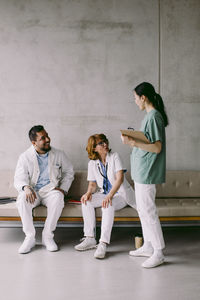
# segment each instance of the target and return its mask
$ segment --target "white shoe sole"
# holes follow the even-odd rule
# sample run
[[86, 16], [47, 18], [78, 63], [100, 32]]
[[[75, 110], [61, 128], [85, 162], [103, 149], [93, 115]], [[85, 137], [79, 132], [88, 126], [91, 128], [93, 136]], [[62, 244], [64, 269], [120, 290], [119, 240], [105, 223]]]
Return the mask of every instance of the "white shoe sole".
[[57, 252], [58, 250], [58, 248], [51, 249], [47, 247], [44, 245], [45, 246], [47, 251], [52, 252]]
[[42, 245], [47, 248], [46, 249], [47, 250], [51, 252], [55, 252], [58, 251], [58, 248], [56, 244], [55, 248], [48, 248], [49, 247], [45, 244], [46, 243], [42, 241]]
[[163, 259], [158, 262], [154, 264], [150, 265], [146, 264], [148, 265], [145, 265], [145, 261], [142, 265], [143, 266], [141, 267], [149, 269], [152, 268], [154, 268], [163, 264], [164, 263], [164, 259]]
[[130, 251], [129, 254], [130, 256], [137, 257], [151, 257], [153, 253], [154, 252], [149, 253], [151, 252], [146, 252], [140, 253], [136, 254], [138, 253], [134, 253], [134, 251]]
[[94, 245], [89, 247], [82, 249], [84, 248], [81, 249], [77, 247], [79, 246], [75, 246], [75, 248], [74, 246], [75, 250], [80, 251], [85, 251], [90, 250], [96, 248], [96, 245]]
[[95, 256], [94, 254], [94, 258], [99, 259], [101, 259], [105, 258], [105, 255], [101, 256], [96, 256], [98, 255]]
[[19, 247], [18, 253], [21, 254], [26, 254], [32, 251], [31, 250], [34, 246], [35, 248], [36, 243], [33, 243], [30, 247], [29, 249], [28, 247], [28, 249], [24, 251], [20, 250], [20, 249]]

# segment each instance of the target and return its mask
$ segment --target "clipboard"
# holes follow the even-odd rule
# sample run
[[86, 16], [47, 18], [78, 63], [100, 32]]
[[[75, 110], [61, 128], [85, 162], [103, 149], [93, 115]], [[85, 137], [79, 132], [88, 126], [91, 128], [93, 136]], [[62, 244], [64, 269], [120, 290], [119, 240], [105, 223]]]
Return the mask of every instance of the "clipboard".
[[142, 131], [126, 130], [120, 130], [122, 134], [123, 135], [133, 138], [135, 140], [141, 141], [142, 142], [146, 144], [150, 144], [150, 142], [146, 137]]

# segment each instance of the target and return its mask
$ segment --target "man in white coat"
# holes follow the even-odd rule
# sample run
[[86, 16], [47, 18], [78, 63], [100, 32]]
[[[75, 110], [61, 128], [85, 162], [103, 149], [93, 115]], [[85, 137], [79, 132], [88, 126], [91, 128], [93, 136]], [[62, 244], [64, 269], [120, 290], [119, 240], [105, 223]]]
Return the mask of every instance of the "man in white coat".
[[32, 146], [20, 155], [16, 168], [14, 179], [14, 186], [19, 192], [16, 203], [22, 222], [25, 239], [18, 252], [22, 254], [30, 252], [35, 245], [35, 229], [33, 224], [32, 209], [40, 204], [47, 206], [47, 216], [42, 234], [42, 242], [48, 251], [57, 251], [58, 249], [57, 245], [53, 239], [54, 235], [53, 233], [56, 228], [57, 222], [62, 212], [64, 205], [64, 196], [68, 191], [74, 178], [73, 166], [64, 152], [56, 149], [50, 146], [50, 139], [43, 126], [39, 125], [31, 128], [29, 132], [29, 136]]

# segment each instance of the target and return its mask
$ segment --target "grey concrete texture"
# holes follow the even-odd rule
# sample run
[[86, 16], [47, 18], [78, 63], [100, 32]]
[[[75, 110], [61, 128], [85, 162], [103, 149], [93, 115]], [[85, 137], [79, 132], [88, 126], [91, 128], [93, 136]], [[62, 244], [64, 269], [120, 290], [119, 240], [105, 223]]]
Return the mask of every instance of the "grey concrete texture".
[[170, 125], [167, 130], [168, 151], [167, 153], [168, 169], [191, 169], [198, 170], [200, 167], [200, 161], [199, 157], [200, 149], [200, 141], [199, 137], [200, 127], [200, 91], [199, 87], [200, 81], [200, 66], [199, 62], [200, 44], [200, 0], [165, 0], [161, 2], [161, 33], [160, 37], [161, 41], [160, 58], [161, 93], [167, 101], [167, 108], [170, 121]]
[[1, 143], [0, 154], [0, 170], [14, 169], [18, 155], [30, 145], [27, 135], [28, 130], [34, 125], [43, 124], [52, 139], [52, 145], [62, 149], [67, 153], [76, 169], [87, 169], [87, 155], [85, 148], [88, 138], [91, 134], [103, 132], [108, 136], [112, 150], [120, 153], [125, 165], [129, 169], [129, 155], [131, 150], [121, 143], [119, 129], [131, 126], [139, 130], [143, 115], [133, 102], [132, 89], [142, 81], [150, 81], [163, 96], [170, 120], [170, 126], [167, 130], [168, 152], [167, 169], [200, 169], [199, 151], [199, 115], [200, 111], [198, 83], [199, 67], [197, 54], [199, 49], [199, 16], [200, 2], [192, 0], [187, 1], [125, 0], [64, 0], [60, 1], [42, 0], [0, 0], [0, 91], [1, 95], [0, 108], [0, 123]]

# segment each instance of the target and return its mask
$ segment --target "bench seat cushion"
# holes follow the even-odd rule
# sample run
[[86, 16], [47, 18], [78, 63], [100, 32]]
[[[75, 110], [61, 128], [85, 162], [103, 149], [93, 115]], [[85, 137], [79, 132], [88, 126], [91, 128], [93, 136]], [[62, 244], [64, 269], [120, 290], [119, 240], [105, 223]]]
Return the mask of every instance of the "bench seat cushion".
[[157, 197], [156, 202], [159, 217], [160, 216], [166, 216], [171, 217], [176, 216], [174, 217], [189, 216], [187, 217], [194, 216], [200, 216], [200, 198], [176, 198], [162, 199], [158, 198]]
[[[200, 198], [185, 198], [181, 199], [177, 198], [172, 198], [168, 199], [158, 198], [156, 201], [159, 217], [169, 217], [200, 216]], [[72, 204], [66, 203], [62, 213], [61, 217], [82, 217], [81, 205], [76, 204]], [[0, 205], [1, 213], [1, 217], [19, 217], [19, 216], [15, 201], [11, 203]], [[137, 212], [132, 208], [127, 206], [127, 207], [115, 212], [115, 217], [138, 217]], [[47, 213], [47, 208], [43, 206], [39, 206], [33, 210], [33, 217], [46, 217]], [[96, 216], [99, 217], [101, 216], [101, 209], [97, 207], [96, 212]]]
[[[161, 199], [157, 198], [156, 201], [159, 217], [171, 217], [194, 216], [200, 216], [200, 198], [191, 198], [179, 199], [175, 198], [167, 199]], [[71, 204], [67, 203], [64, 208], [61, 217], [82, 217], [81, 205]], [[115, 212], [115, 217], [137, 217], [138, 215], [135, 209], [128, 206], [124, 208]], [[34, 210], [33, 216], [37, 217], [46, 217], [46, 209], [43, 205]], [[96, 216], [99, 217], [101, 216], [101, 208], [96, 208]]]
[[[181, 199], [175, 198], [165, 199], [161, 199], [157, 198], [156, 201], [159, 217], [174, 216], [200, 216], [200, 198], [187, 198]], [[61, 217], [82, 217], [81, 205], [67, 203], [64, 208]], [[138, 215], [135, 209], [128, 206], [124, 208], [115, 212], [115, 217], [137, 217]], [[33, 216], [37, 217], [46, 217], [46, 209], [44, 206], [40, 206], [34, 210]], [[99, 217], [101, 216], [101, 208], [96, 208], [96, 216]]]
[[15, 202], [10, 202], [12, 203], [2, 204], [0, 206], [0, 217], [19, 217], [19, 214], [17, 209], [16, 204]]

